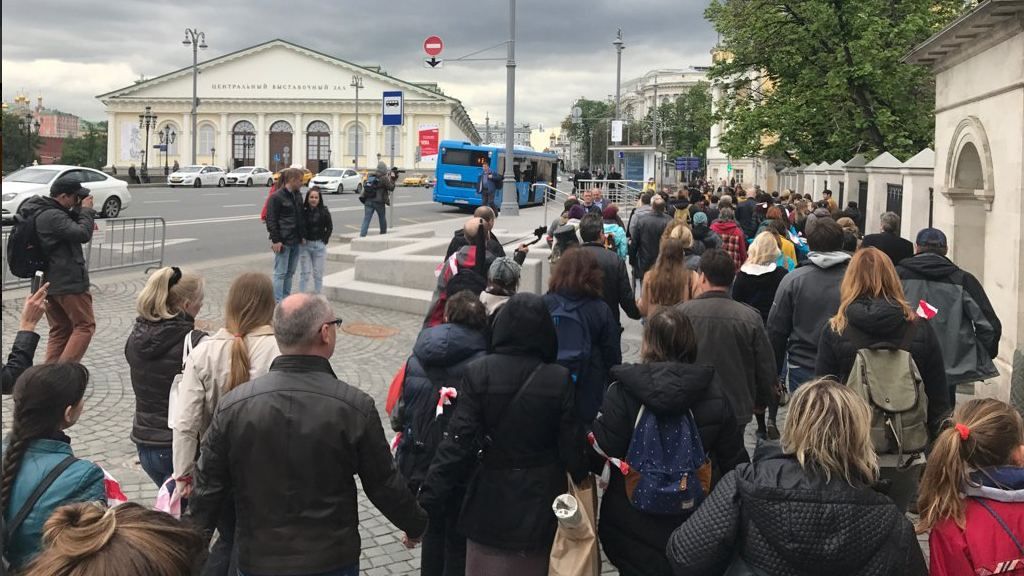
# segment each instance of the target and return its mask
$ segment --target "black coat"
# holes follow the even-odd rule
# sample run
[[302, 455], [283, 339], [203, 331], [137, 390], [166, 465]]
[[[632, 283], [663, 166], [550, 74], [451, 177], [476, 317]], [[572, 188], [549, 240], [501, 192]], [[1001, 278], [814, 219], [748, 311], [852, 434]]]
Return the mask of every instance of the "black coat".
[[291, 192], [283, 186], [274, 192], [269, 201], [266, 222], [266, 226], [271, 243], [282, 243], [286, 245], [292, 245], [299, 244], [303, 238], [305, 220], [304, 215], [302, 198], [300, 192]]
[[[466, 238], [463, 229], [455, 231], [446, 251], [445, 261], [453, 254], [463, 247], [473, 245]], [[489, 233], [486, 246], [486, 250], [491, 257], [496, 258], [506, 256], [503, 246], [494, 235], [493, 233]]]
[[666, 213], [659, 214], [653, 211], [642, 216], [637, 223], [633, 241], [636, 247], [638, 268], [640, 277], [653, 267], [659, 254], [661, 237], [666, 227], [673, 219]]
[[894, 266], [900, 264], [903, 259], [914, 257], [914, 245], [909, 241], [896, 234], [887, 232], [881, 232], [864, 236], [861, 243], [861, 247], [874, 247], [880, 250], [888, 256], [892, 262]]
[[237, 521], [235, 538], [239, 570], [257, 574], [311, 574], [335, 570], [359, 561], [361, 549], [356, 475], [368, 499], [399, 530], [415, 538], [423, 535], [428, 520], [395, 467], [375, 403], [369, 395], [336, 378], [327, 358], [289, 355], [275, 358], [268, 373], [236, 388], [220, 399], [202, 445], [188, 511], [200, 528], [212, 531], [229, 497], [234, 500]]
[[747, 238], [753, 238], [757, 229], [757, 223], [755, 219], [756, 204], [754, 200], [749, 198], [739, 202], [735, 206], [735, 218], [738, 224]]
[[308, 206], [304, 206], [303, 212], [305, 223], [304, 221], [303, 239], [310, 241], [318, 241], [328, 244], [333, 231], [333, 224], [332, 217], [329, 210], [321, 204], [316, 208], [312, 208]]
[[172, 432], [168, 426], [168, 402], [170, 389], [176, 375], [182, 372], [182, 358], [185, 337], [194, 329], [194, 318], [183, 312], [173, 318], [154, 323], [138, 317], [125, 344], [124, 354], [130, 369], [131, 381], [135, 396], [135, 410], [131, 439], [138, 444], [165, 447], [170, 447], [172, 443]]
[[35, 350], [40, 338], [39, 334], [26, 330], [20, 330], [16, 334], [7, 363], [3, 365], [0, 375], [0, 383], [2, 383], [2, 394], [7, 395], [12, 393], [14, 385], [23, 372], [32, 366]]
[[746, 272], [741, 268], [735, 279], [732, 289], [732, 296], [735, 300], [752, 306], [761, 314], [763, 324], [766, 324], [776, 293], [781, 282], [788, 272], [785, 267], [777, 266], [774, 270], [761, 274], [753, 274]]
[[[598, 444], [609, 456], [625, 459], [641, 404], [658, 415], [676, 416], [690, 410], [697, 424], [704, 449], [711, 458], [717, 477], [748, 460], [741, 433], [728, 400], [713, 380], [713, 367], [667, 362], [661, 363], [622, 365], [611, 370], [615, 382], [609, 387], [599, 416], [594, 423], [593, 432]], [[672, 532], [687, 516], [651, 516], [636, 509], [627, 501], [623, 475], [614, 467], [611, 471], [610, 484], [603, 498], [600, 516], [599, 533], [603, 548], [610, 560], [624, 574], [667, 575], [670, 571], [665, 555], [665, 547]]]
[[833, 474], [829, 482], [820, 474], [805, 472], [793, 456], [784, 455], [776, 443], [767, 443], [757, 449], [752, 463], [742, 465], [724, 477], [698, 509], [670, 538], [667, 553], [675, 575], [695, 574], [722, 575], [737, 555], [759, 574], [811, 576], [925, 576], [927, 572], [922, 552], [910, 521], [888, 498], [863, 485], [852, 486]]
[[69, 210], [64, 208], [52, 198], [47, 196], [37, 196], [25, 201], [18, 212], [25, 217], [36, 216], [36, 231], [47, 257], [46, 281], [50, 283], [48, 295], [52, 296], [72, 294], [82, 294], [88, 292], [90, 283], [87, 265], [83, 251], [83, 245], [91, 241], [93, 234], [95, 211], [88, 208]]
[[[901, 308], [883, 299], [862, 298], [850, 303], [846, 312], [848, 322], [859, 334], [849, 329], [838, 335], [828, 324], [822, 331], [815, 370], [818, 376], [832, 375], [845, 382], [855, 361], [857, 349], [883, 341], [898, 347], [910, 326], [903, 314]], [[947, 385], [941, 347], [935, 332], [930, 323], [915, 317], [913, 324], [914, 334], [909, 349], [921, 375], [928, 400], [927, 418], [930, 438], [934, 440], [938, 433], [942, 422], [950, 410]]]
[[636, 303], [631, 281], [624, 262], [613, 251], [609, 250], [599, 243], [591, 242], [581, 246], [595, 257], [603, 273], [603, 296], [617, 323], [621, 325], [620, 306], [629, 318], [639, 319], [641, 315]]
[[[419, 493], [419, 501], [431, 514], [442, 513], [451, 493], [470, 478], [459, 524], [467, 538], [484, 545], [509, 550], [545, 550], [552, 545], [557, 523], [550, 507], [555, 497], [567, 491], [567, 471], [580, 482], [587, 472], [585, 439], [576, 416], [573, 390], [567, 369], [556, 364], [557, 345], [554, 326], [543, 300], [537, 295], [522, 293], [513, 296], [497, 313], [492, 334], [491, 353], [467, 366], [457, 408]], [[531, 384], [513, 407], [510, 403], [536, 367], [540, 366]], [[477, 456], [485, 445], [483, 459]]]

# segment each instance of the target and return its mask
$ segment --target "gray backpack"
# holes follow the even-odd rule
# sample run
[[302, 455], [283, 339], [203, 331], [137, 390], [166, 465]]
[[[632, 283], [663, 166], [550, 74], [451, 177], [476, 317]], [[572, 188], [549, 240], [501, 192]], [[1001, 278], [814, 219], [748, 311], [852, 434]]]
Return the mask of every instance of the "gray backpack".
[[866, 401], [872, 414], [870, 435], [876, 454], [898, 454], [898, 465], [904, 465], [904, 455], [922, 452], [928, 443], [927, 416], [927, 399], [922, 378], [909, 349], [916, 328], [912, 323], [907, 329], [902, 341], [896, 348], [889, 343], [879, 343], [861, 347], [857, 343], [862, 335], [850, 326], [851, 339], [858, 348], [855, 359], [846, 384]]

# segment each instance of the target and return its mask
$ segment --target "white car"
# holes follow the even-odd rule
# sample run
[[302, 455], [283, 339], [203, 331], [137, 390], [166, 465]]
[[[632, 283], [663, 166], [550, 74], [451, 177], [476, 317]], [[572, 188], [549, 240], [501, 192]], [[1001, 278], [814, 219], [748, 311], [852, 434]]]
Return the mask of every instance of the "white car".
[[237, 168], [226, 174], [226, 181], [227, 185], [242, 185], [247, 186], [260, 185], [264, 185], [268, 187], [273, 184], [272, 172], [265, 168], [252, 166], [243, 166]]
[[2, 219], [5, 223], [12, 220], [24, 201], [30, 197], [48, 195], [52, 183], [58, 178], [63, 177], [75, 179], [91, 192], [94, 199], [94, 207], [101, 217], [115, 218], [130, 204], [131, 198], [126, 182], [112, 177], [100, 171], [83, 167], [63, 165], [40, 165], [23, 168], [2, 179]]
[[180, 168], [168, 176], [167, 181], [168, 186], [172, 187], [181, 186], [191, 186], [197, 188], [207, 185], [222, 187], [226, 185], [226, 173], [219, 167], [214, 166], [192, 165], [188, 165]]
[[357, 193], [362, 193], [362, 178], [354, 169], [329, 168], [322, 171], [311, 179], [309, 186], [317, 186], [326, 193], [336, 193], [340, 194], [346, 191], [351, 191]]

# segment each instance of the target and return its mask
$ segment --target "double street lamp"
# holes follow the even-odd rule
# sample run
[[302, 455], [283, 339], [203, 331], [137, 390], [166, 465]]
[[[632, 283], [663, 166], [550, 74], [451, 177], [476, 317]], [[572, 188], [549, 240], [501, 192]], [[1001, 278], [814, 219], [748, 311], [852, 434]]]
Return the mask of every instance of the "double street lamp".
[[254, 148], [255, 140], [255, 134], [247, 132], [241, 134], [242, 142], [242, 166], [248, 166], [249, 152]]
[[358, 172], [359, 143], [361, 135], [361, 131], [359, 121], [359, 92], [363, 87], [363, 80], [361, 76], [353, 75], [350, 85], [351, 87], [355, 88], [355, 131], [356, 133], [354, 150], [355, 156], [353, 163], [355, 168]]
[[191, 111], [191, 164], [196, 165], [196, 160], [197, 108], [198, 104], [197, 93], [197, 75], [198, 49], [205, 49], [208, 47], [205, 41], [205, 33], [198, 30], [186, 28], [183, 44], [192, 46], [193, 52], [192, 78], [193, 88]]
[[40, 123], [38, 119], [33, 119], [31, 112], [22, 117], [19, 123], [24, 131], [26, 136], [26, 144], [28, 151], [28, 157], [29, 161], [34, 160], [35, 152], [32, 136], [39, 133]]
[[145, 145], [143, 151], [143, 164], [141, 169], [143, 181], [149, 183], [148, 170], [148, 160], [149, 138], [150, 129], [156, 127], [157, 119], [157, 115], [151, 113], [151, 107], [146, 105], [144, 113], [139, 115], [139, 127], [145, 130]]
[[168, 157], [170, 145], [174, 143], [176, 139], [176, 133], [169, 125], [165, 125], [164, 129], [158, 132], [161, 145], [164, 155], [164, 173], [166, 177], [169, 173]]

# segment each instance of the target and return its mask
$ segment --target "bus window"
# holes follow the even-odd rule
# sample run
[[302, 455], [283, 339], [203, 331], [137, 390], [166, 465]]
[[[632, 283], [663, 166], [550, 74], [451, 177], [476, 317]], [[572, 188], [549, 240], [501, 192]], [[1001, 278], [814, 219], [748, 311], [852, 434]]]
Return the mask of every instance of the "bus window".
[[484, 164], [489, 164], [490, 158], [488, 151], [481, 151], [461, 149], [451, 149], [447, 148], [443, 151], [441, 163], [447, 165], [474, 166], [480, 166]]

